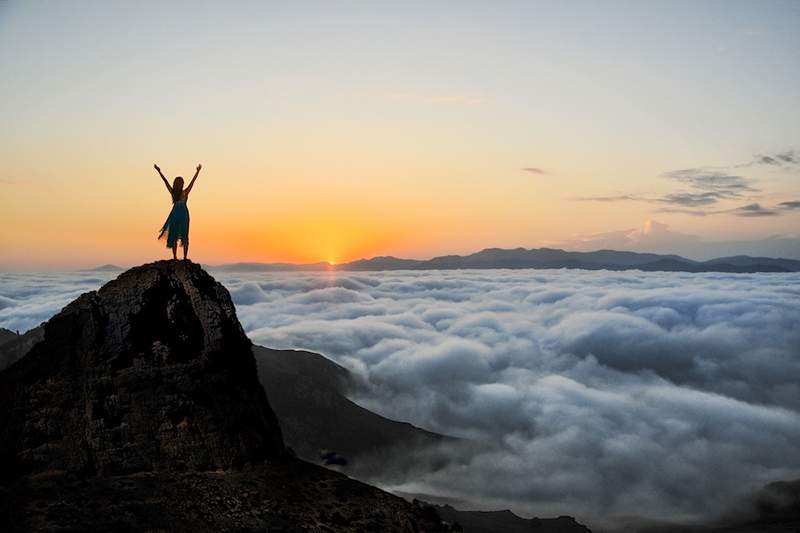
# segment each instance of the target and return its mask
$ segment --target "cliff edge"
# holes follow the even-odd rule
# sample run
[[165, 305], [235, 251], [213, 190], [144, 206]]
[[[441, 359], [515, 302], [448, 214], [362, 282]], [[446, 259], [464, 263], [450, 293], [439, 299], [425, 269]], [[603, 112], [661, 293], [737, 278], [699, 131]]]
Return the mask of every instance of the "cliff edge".
[[335, 472], [292, 458], [285, 450], [280, 427], [260, 383], [250, 341], [243, 332], [227, 290], [198, 265], [183, 261], [161, 261], [130, 269], [98, 290], [81, 295], [44, 325], [44, 337], [28, 353], [0, 374], [0, 529], [16, 531], [41, 530], [97, 530], [206, 531], [233, 530], [308, 531], [449, 531], [432, 508], [416, 505]]

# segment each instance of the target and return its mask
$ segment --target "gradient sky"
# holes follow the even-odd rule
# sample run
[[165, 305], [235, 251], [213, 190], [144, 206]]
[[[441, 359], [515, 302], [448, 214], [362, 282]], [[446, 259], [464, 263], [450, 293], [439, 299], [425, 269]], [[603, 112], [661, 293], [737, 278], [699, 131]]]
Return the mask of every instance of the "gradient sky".
[[418, 257], [474, 251], [487, 246], [538, 246], [583, 235], [637, 227], [650, 218], [709, 240], [752, 239], [795, 234], [800, 226], [800, 201], [800, 3], [794, 1], [540, 2], [59, 2], [0, 1], [0, 268], [59, 268], [112, 262], [126, 265], [168, 255], [156, 236], [171, 203], [151, 164], [158, 161], [167, 176], [190, 176], [198, 161], [205, 166], [190, 200], [193, 259], [208, 263], [236, 261], [342, 261], [383, 254]]

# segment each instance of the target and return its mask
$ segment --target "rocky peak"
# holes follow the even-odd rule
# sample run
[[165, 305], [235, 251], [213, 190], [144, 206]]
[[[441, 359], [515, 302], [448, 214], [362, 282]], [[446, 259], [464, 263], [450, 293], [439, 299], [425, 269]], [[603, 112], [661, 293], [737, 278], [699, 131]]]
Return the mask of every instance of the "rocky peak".
[[250, 342], [238, 321], [228, 291], [198, 265], [187, 261], [161, 261], [130, 269], [98, 290], [80, 296], [44, 325], [44, 338], [22, 359], [0, 374], [0, 462], [14, 467], [1, 474], [8, 479], [37, 472], [61, 471], [100, 476], [148, 471], [237, 469], [281, 456], [284, 449], [280, 428], [259, 381]]

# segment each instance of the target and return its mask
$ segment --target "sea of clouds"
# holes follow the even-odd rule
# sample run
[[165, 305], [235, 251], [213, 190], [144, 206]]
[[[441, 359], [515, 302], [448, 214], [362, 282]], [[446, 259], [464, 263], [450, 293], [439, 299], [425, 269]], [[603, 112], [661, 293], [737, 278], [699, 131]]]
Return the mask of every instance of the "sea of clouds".
[[[510, 508], [524, 515], [571, 514], [592, 521], [633, 515], [666, 520], [702, 520], [726, 511], [766, 482], [800, 478], [800, 274], [708, 274], [545, 270], [474, 270], [468, 271], [276, 273], [214, 274], [229, 288], [243, 326], [255, 343], [277, 348], [301, 348], [322, 353], [350, 369], [362, 385], [354, 400], [381, 414], [466, 440], [446, 451], [453, 460], [442, 462], [440, 450], [415, 457], [424, 468], [372, 480], [389, 489], [459, 502], [463, 508]], [[81, 292], [96, 288], [114, 274], [0, 274], [0, 327], [24, 330], [40, 323]]]

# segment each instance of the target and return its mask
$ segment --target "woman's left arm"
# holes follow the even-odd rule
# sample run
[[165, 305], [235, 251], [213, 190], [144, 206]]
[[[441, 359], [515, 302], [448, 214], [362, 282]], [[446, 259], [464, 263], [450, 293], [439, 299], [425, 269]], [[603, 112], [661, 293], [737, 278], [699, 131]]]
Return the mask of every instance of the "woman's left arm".
[[196, 171], [185, 192], [185, 194], [188, 194], [191, 190], [197, 178], [202, 167], [202, 165], [198, 164], [196, 168]]

